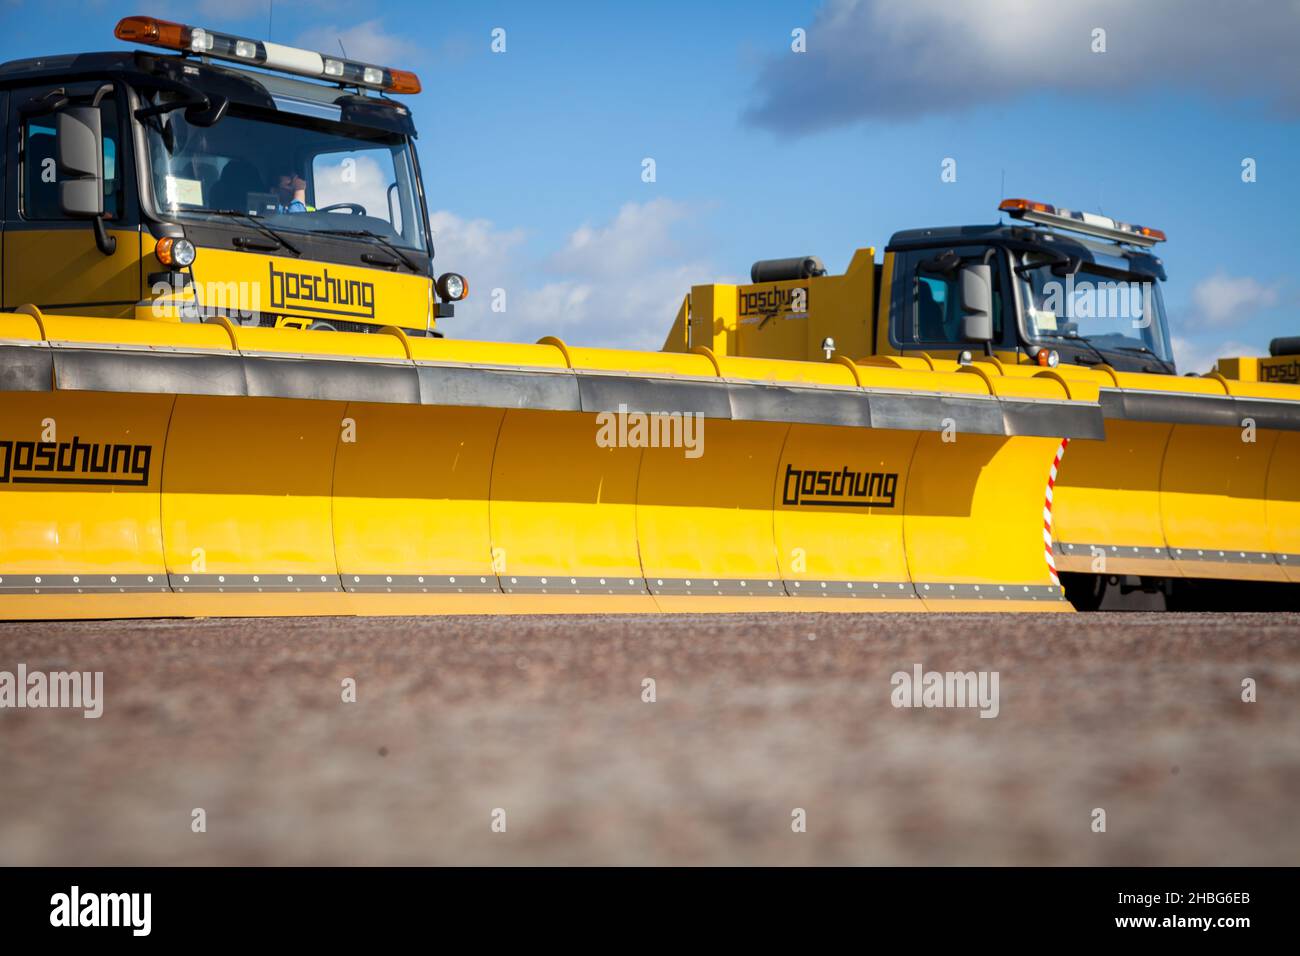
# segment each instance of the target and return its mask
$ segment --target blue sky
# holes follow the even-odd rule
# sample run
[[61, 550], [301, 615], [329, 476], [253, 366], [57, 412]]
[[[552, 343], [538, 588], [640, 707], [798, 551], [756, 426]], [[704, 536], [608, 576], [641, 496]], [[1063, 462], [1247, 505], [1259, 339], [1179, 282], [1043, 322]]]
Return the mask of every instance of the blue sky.
[[[993, 220], [1000, 196], [1024, 196], [1165, 229], [1166, 292], [1180, 366], [1203, 371], [1217, 354], [1264, 351], [1271, 336], [1300, 333], [1300, 289], [1295, 280], [1300, 184], [1300, 77], [1290, 64], [1300, 43], [1300, 9], [1294, 4], [1100, 0], [1091, 4], [850, 0], [819, 2], [499, 3], [345, 2], [278, 0], [269, 23], [267, 0], [206, 0], [167, 4], [92, 2], [56, 22], [37, 0], [0, 0], [0, 57], [123, 47], [111, 34], [119, 16], [147, 12], [283, 43], [335, 48], [341, 38], [350, 55], [418, 71], [426, 91], [412, 101], [441, 267], [470, 277], [473, 304], [444, 327], [454, 336], [530, 340], [551, 332], [580, 344], [657, 346], [690, 283], [745, 276], [753, 259], [815, 253], [838, 272], [860, 245], [882, 248], [895, 229]], [[505, 313], [486, 309], [493, 288], [506, 289]], [[944, 158], [957, 160], [956, 183], [939, 178]], [[792, 51], [794, 29], [806, 30], [806, 53]], [[1256, 182], [1241, 181], [1245, 158], [1256, 161]], [[490, 49], [495, 28], [505, 29], [505, 53]], [[655, 182], [641, 180], [645, 158], [655, 161]], [[1105, 29], [1105, 52], [1095, 52], [1097, 28]]]

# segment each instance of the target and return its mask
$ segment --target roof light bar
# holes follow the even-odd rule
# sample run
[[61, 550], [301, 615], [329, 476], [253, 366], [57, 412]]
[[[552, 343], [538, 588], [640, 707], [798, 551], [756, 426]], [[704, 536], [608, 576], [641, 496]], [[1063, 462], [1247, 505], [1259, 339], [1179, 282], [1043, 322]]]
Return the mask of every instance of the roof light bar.
[[232, 35], [144, 16], [134, 16], [121, 19], [114, 32], [119, 39], [263, 67], [267, 69], [394, 93], [420, 93], [420, 79], [413, 73], [325, 55], [310, 51]]
[[1145, 247], [1152, 247], [1158, 242], [1166, 241], [1166, 233], [1157, 229], [1120, 222], [1104, 216], [1055, 207], [1049, 204], [1022, 199], [1004, 199], [998, 208], [1015, 218], [1089, 235]]

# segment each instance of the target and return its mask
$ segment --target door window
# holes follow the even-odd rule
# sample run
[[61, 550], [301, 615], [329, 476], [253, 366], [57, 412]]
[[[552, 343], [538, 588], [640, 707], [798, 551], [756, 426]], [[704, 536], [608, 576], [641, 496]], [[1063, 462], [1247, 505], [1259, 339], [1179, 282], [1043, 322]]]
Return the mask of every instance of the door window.
[[[986, 250], [955, 250], [951, 268], [945, 268], [939, 257], [948, 250], [934, 249], [905, 253], [904, 275], [910, 277], [909, 300], [901, 311], [897, 328], [899, 344], [964, 348], [967, 344], [962, 336], [962, 313], [960, 295], [959, 266], [983, 262]], [[992, 308], [995, 344], [1002, 341], [1004, 308], [1003, 281], [1000, 261], [995, 258], [992, 262]]]
[[[61, 210], [59, 198], [55, 120], [51, 113], [22, 119], [21, 134], [22, 153], [21, 164], [21, 211], [24, 219], [42, 221], [66, 220]], [[111, 95], [105, 96], [100, 105], [104, 144], [104, 203], [105, 219], [112, 220], [120, 218], [122, 213], [122, 185], [118, 150], [119, 136], [116, 104]]]

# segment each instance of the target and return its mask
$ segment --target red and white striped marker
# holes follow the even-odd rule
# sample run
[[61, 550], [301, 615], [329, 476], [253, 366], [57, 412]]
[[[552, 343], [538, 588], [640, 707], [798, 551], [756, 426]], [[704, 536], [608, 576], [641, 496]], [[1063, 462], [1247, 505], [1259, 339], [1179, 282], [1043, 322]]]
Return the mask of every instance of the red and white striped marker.
[[1054, 487], [1061, 461], [1069, 442], [1069, 438], [1063, 438], [1054, 457], [1050, 471], [1046, 491], [1044, 511], [1044, 528], [1045, 556], [1050, 575], [1054, 584], [1061, 585], [1054, 561], [1053, 546], [1052, 514]]

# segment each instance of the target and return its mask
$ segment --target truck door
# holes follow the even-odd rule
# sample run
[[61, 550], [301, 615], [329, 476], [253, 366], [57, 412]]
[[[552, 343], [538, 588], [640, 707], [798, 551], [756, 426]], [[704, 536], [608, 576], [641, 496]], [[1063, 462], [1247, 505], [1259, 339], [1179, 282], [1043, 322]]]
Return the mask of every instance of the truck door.
[[[6, 114], [8, 123], [5, 199], [6, 221], [3, 235], [2, 300], [6, 310], [29, 303], [53, 313], [132, 317], [141, 292], [139, 268], [140, 244], [138, 206], [128, 188], [131, 182], [129, 137], [125, 135], [121, 91], [99, 81], [24, 87], [11, 90]], [[61, 90], [72, 105], [90, 106], [98, 94], [104, 138], [104, 204], [106, 233], [115, 241], [114, 251], [107, 255], [98, 247], [90, 221], [66, 218], [60, 210], [54, 115], [34, 105]]]
[[[978, 246], [960, 247], [917, 249], [896, 252], [890, 302], [889, 341], [890, 351], [903, 354], [923, 351], [935, 358], [954, 359], [964, 350], [982, 351], [982, 344], [966, 343], [961, 335], [962, 315], [957, 267], [945, 269], [939, 260], [946, 252], [953, 255], [951, 261], [966, 264], [984, 261], [989, 247]], [[1013, 298], [1006, 292], [1010, 287], [1005, 254], [999, 249], [991, 258], [993, 286], [992, 292], [994, 325], [992, 345], [999, 352], [1016, 349]], [[1009, 355], [1004, 360], [1015, 361]]]

